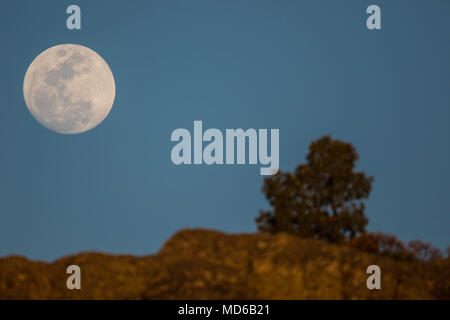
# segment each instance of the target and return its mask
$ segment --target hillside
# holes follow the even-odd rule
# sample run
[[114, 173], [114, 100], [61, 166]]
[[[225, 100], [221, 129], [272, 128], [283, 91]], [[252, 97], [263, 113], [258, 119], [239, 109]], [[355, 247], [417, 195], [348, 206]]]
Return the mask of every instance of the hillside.
[[[289, 235], [243, 234], [232, 235], [206, 230], [182, 230], [168, 240], [156, 255], [145, 256], [113, 255], [98, 253], [84, 253], [62, 258], [52, 263], [34, 262], [22, 257], [12, 256], [0, 259], [0, 299], [420, 299], [449, 298], [450, 278], [449, 259], [432, 264], [417, 262], [402, 262], [362, 252], [346, 246], [333, 245], [312, 239], [300, 239]], [[372, 264], [380, 265], [382, 273], [382, 289], [369, 291], [366, 286], [366, 267]], [[82, 273], [82, 289], [69, 291], [66, 287], [66, 267], [72, 264], [80, 266]]]

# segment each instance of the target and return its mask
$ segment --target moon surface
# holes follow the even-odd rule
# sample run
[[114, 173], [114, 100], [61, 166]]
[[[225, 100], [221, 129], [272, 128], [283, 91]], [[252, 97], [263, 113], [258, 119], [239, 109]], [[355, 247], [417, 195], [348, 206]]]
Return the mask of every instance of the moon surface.
[[27, 71], [24, 79], [23, 90], [26, 105], [34, 118], [47, 128], [63, 134], [75, 134], [87, 131], [95, 127], [103, 121], [111, 110], [115, 96], [115, 83], [113, 75], [108, 65], [101, 56], [87, 47], [71, 44], [63, 44], [49, 48], [36, 57], [32, 62]]

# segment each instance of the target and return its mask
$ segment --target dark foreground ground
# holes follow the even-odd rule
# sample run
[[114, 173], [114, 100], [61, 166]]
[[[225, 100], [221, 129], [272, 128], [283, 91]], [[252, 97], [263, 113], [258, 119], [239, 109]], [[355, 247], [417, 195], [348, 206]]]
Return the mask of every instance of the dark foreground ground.
[[[450, 299], [450, 264], [449, 259], [428, 263], [413, 261], [407, 262], [370, 254], [345, 246], [333, 245], [316, 240], [298, 238], [284, 234], [276, 235], [252, 234], [232, 235], [206, 230], [185, 230], [179, 232], [169, 239], [157, 254], [142, 257], [96, 253], [84, 253], [62, 258], [52, 263], [34, 262], [22, 257], [12, 256], [0, 259], [0, 299], [439, 299]], [[382, 290], [368, 290], [366, 286], [366, 267], [373, 264], [379, 265], [382, 273]], [[66, 267], [73, 264], [78, 265], [82, 272], [81, 290], [68, 290], [66, 286]]]

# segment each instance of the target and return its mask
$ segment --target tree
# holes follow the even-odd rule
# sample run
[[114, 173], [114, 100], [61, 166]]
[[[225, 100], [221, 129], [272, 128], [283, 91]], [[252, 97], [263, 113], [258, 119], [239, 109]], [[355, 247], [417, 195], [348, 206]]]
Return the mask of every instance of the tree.
[[408, 249], [411, 253], [416, 259], [428, 262], [428, 261], [432, 261], [443, 258], [443, 256], [439, 248], [434, 247], [432, 244], [423, 242], [419, 240], [413, 240], [408, 243]]
[[366, 177], [362, 172], [355, 172], [355, 163], [359, 158], [352, 144], [332, 139], [329, 135], [311, 143], [306, 159], [307, 163], [298, 166], [294, 173], [285, 173], [281, 172], [264, 180], [263, 191], [272, 207], [272, 211], [261, 211], [256, 220], [259, 231], [272, 233], [286, 232], [303, 237], [313, 237], [337, 243], [347, 237], [351, 238], [364, 230], [368, 221], [364, 215], [364, 204], [362, 200], [368, 197], [371, 190], [372, 177]]
[[408, 250], [404, 243], [398, 239], [393, 235], [385, 233], [377, 232], [372, 232], [368, 233], [364, 232], [349, 240], [348, 244], [353, 247], [366, 252], [374, 253], [387, 256], [401, 260], [410, 260], [414, 257], [414, 253]]

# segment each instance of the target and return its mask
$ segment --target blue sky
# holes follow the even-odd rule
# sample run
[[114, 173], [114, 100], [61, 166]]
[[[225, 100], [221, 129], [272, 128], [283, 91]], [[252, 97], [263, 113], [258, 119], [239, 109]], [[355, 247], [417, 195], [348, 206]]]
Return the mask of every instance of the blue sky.
[[[357, 168], [376, 178], [367, 205], [368, 229], [392, 233], [405, 241], [418, 238], [444, 248], [450, 244], [448, 197], [450, 193], [450, 82], [449, 1], [345, 1], [324, 0], [292, 1], [238, 0], [190, 1], [8, 1], [1, 2], [0, 35], [2, 39], [0, 85], [0, 255], [19, 254], [35, 259], [52, 260], [61, 256], [89, 250], [117, 253], [148, 254], [156, 252], [168, 237], [179, 229], [201, 227], [233, 232], [252, 232], [257, 229], [253, 219], [268, 205], [261, 191], [262, 181], [258, 166], [176, 166], [172, 164], [170, 135], [175, 128], [192, 128], [194, 120], [202, 120], [204, 128], [280, 128], [280, 170], [292, 170], [304, 160], [310, 142], [326, 134], [354, 144], [360, 156]], [[95, 50], [108, 62], [116, 80], [116, 98], [109, 116], [95, 129], [79, 135], [61, 135], [42, 127], [27, 110], [22, 93], [23, 78], [30, 63], [38, 54], [50, 47], [62, 43], [80, 44]], [[365, 27], [366, 7], [377, 3], [382, 9], [382, 31], [370, 31]], [[78, 3], [82, 13], [82, 31], [69, 31], [66, 27], [66, 7]]]

